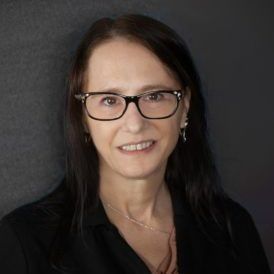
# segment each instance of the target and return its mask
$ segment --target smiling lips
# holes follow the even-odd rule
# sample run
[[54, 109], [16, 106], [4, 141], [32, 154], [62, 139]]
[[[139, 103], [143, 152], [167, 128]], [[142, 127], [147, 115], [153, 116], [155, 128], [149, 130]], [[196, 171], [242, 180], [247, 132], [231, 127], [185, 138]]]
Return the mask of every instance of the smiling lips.
[[122, 150], [127, 151], [139, 151], [144, 150], [148, 148], [156, 142], [152, 140], [150, 140], [148, 141], [141, 142], [134, 144], [129, 144], [118, 147]]

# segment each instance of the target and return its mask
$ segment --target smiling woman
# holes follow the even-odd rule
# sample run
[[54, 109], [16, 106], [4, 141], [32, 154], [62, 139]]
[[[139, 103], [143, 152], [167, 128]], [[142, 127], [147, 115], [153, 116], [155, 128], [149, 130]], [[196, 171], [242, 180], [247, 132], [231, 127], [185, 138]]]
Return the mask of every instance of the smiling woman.
[[184, 42], [174, 31], [164, 24], [147, 16], [128, 13], [115, 19], [102, 18], [92, 25], [78, 48], [70, 73], [66, 109], [66, 145], [67, 153], [65, 179], [54, 192], [38, 201], [19, 208], [3, 218], [0, 228], [0, 267], [6, 274], [17, 273], [96, 273], [100, 274], [113, 273], [170, 273], [265, 274], [270, 272], [261, 241], [251, 216], [242, 206], [228, 197], [221, 186], [208, 143], [204, 103], [199, 77]]

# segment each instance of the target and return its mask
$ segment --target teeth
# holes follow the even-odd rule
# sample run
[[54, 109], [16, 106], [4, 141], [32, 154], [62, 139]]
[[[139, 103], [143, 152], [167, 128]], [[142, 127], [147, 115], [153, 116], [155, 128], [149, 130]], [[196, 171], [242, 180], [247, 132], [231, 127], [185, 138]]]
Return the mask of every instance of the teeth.
[[122, 146], [122, 149], [127, 151], [131, 151], [140, 150], [147, 148], [152, 145], [153, 141], [147, 141], [149, 142], [145, 142], [134, 145], [128, 145]]

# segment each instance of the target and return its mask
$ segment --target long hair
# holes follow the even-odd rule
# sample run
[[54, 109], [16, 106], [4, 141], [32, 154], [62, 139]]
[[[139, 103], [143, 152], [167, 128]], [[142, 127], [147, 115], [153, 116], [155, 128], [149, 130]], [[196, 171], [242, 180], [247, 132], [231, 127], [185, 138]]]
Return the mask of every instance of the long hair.
[[[99, 197], [98, 193], [99, 185], [99, 170], [98, 155], [92, 140], [87, 144], [85, 140], [85, 134], [83, 124], [83, 109], [81, 103], [74, 98], [74, 94], [82, 90], [85, 82], [88, 61], [94, 49], [101, 44], [117, 37], [122, 37], [143, 45], [156, 55], [174, 74], [184, 87], [188, 86], [191, 92], [191, 100], [188, 115], [188, 126], [186, 131], [187, 139], [185, 144], [180, 137], [168, 160], [165, 175], [165, 180], [169, 187], [174, 187], [181, 193], [182, 197], [190, 207], [196, 219], [201, 226], [210, 219], [217, 224], [220, 229], [230, 235], [230, 228], [229, 219], [225, 211], [224, 203], [228, 197], [223, 190], [209, 145], [208, 138], [205, 103], [202, 93], [200, 78], [191, 57], [190, 53], [185, 43], [179, 35], [169, 27], [159, 21], [147, 16], [136, 14], [126, 14], [115, 19], [103, 18], [93, 23], [87, 32], [77, 50], [69, 74], [65, 116], [66, 162], [66, 170], [64, 184], [66, 204], [64, 214], [66, 220], [61, 227], [61, 234], [65, 236], [64, 229], [68, 232], [82, 232], [83, 226], [83, 216], [97, 207]], [[52, 256], [53, 265], [57, 262], [60, 252], [56, 250], [57, 243]]]

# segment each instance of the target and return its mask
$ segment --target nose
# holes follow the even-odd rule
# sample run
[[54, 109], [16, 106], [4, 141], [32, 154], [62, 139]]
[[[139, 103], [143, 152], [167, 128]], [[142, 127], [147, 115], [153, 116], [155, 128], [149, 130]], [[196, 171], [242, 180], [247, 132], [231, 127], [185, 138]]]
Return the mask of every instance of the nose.
[[123, 118], [123, 126], [126, 130], [131, 132], [132, 133], [137, 133], [143, 130], [147, 122], [145, 118], [141, 115], [137, 107], [134, 102], [130, 102], [128, 105], [127, 109], [122, 118]]

